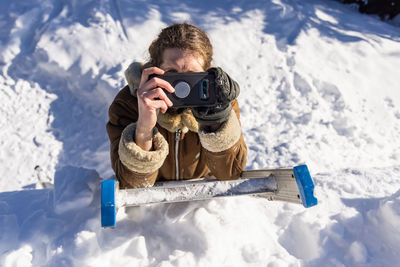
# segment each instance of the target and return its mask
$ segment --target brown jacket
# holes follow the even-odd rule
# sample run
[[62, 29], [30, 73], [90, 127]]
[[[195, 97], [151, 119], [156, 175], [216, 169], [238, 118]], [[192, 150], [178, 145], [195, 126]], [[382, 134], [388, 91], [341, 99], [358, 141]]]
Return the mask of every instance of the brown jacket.
[[156, 180], [169, 180], [198, 178], [212, 175], [219, 179], [237, 179], [246, 166], [247, 148], [240, 129], [238, 100], [235, 100], [231, 103], [233, 111], [229, 119], [220, 129], [213, 133], [205, 133], [198, 129], [197, 123], [189, 109], [179, 118], [166, 118], [160, 113], [153, 135], [153, 151], [144, 151], [136, 145], [134, 140], [138, 110], [137, 98], [132, 95], [132, 90], [127, 86], [118, 93], [109, 109], [109, 120], [106, 127], [110, 141], [111, 163], [122, 188], [148, 187], [153, 185]]

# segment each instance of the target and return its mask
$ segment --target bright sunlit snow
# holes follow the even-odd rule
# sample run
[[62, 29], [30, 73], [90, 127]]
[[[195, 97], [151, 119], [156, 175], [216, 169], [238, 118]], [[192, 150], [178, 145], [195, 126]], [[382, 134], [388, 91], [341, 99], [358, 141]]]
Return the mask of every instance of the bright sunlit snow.
[[[332, 0], [214, 1], [99, 1], [13, 0], [0, 3], [0, 266], [280, 266], [398, 266], [400, 256], [400, 28], [382, 21], [378, 17], [359, 14], [355, 9]], [[162, 28], [172, 23], [190, 21], [208, 32], [214, 46], [214, 64], [223, 67], [241, 86], [240, 104], [243, 133], [249, 150], [247, 169], [286, 167], [306, 163], [314, 179], [319, 205], [308, 209], [298, 205], [257, 198], [242, 197], [186, 203], [155, 205], [118, 210], [117, 229], [100, 228], [99, 193], [100, 181], [113, 176], [109, 158], [109, 144], [105, 129], [108, 107], [116, 94], [126, 83], [122, 73], [132, 61], [146, 61], [148, 45]], [[55, 188], [45, 188], [50, 182]]]

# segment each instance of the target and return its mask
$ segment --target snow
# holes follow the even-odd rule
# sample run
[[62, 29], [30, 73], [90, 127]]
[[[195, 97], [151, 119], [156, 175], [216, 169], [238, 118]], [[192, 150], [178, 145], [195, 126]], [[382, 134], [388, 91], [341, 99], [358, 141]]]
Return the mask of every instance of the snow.
[[[350, 7], [329, 0], [218, 1], [81, 1], [0, 1], [0, 210], [0, 266], [272, 266], [397, 266], [400, 259], [400, 93], [398, 82], [400, 59], [400, 28], [371, 16], [360, 14]], [[307, 163], [315, 182], [319, 204], [309, 210], [298, 205], [242, 196], [234, 198], [125, 208], [118, 211], [116, 229], [100, 228], [99, 187], [101, 179], [111, 178], [113, 174], [109, 161], [109, 146], [105, 128], [108, 107], [120, 88], [125, 85], [123, 71], [133, 60], [146, 61], [148, 46], [160, 29], [175, 21], [191, 21], [208, 32], [214, 45], [215, 65], [221, 66], [238, 81], [242, 89], [239, 98], [243, 131], [249, 151], [247, 169], [291, 166]], [[47, 181], [54, 183], [54, 188], [48, 188]]]
[[277, 183], [274, 177], [270, 177], [268, 178], [231, 180], [223, 181], [196, 179], [189, 181], [173, 181], [166, 183], [157, 183], [152, 187], [135, 189], [121, 190], [117, 191], [117, 195], [115, 196], [115, 200], [117, 207], [128, 206], [136, 206], [147, 203], [174, 202], [180, 202], [186, 200], [203, 200], [218, 197], [236, 195], [250, 195], [259, 193], [272, 192], [277, 191]]

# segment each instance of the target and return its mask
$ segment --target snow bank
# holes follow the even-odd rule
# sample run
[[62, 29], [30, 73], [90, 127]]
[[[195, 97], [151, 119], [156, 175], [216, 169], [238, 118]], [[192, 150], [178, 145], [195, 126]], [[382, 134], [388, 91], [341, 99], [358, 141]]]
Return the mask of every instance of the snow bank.
[[[4, 266], [43, 266], [47, 264], [51, 265], [55, 261], [65, 261], [57, 255], [66, 249], [69, 250], [73, 244], [69, 243], [84, 229], [88, 229], [86, 224], [92, 220], [98, 222], [99, 196], [99, 185], [100, 179], [96, 171], [67, 166], [56, 172], [54, 189], [30, 190], [0, 193], [0, 214], [1, 228], [3, 233], [0, 240], [1, 257], [0, 264]], [[29, 261], [31, 265], [25, 263]], [[67, 262], [72, 260], [68, 258]]]
[[118, 225], [116, 229], [104, 229], [100, 228], [99, 199], [99, 176], [95, 171], [68, 166], [57, 172], [54, 189], [16, 191], [0, 193], [0, 225], [3, 233], [0, 239], [1, 266], [104, 266], [132, 264], [139, 266], [204, 266], [208, 265], [241, 266], [261, 266], [267, 263], [271, 266], [290, 265], [298, 266], [343, 265], [396, 266], [399, 258], [400, 222], [400, 190], [390, 195], [383, 191], [375, 197], [368, 196], [368, 189], [358, 193], [366, 196], [355, 198], [356, 193], [348, 188], [347, 195], [340, 193], [340, 187], [348, 178], [355, 183], [362, 183], [367, 178], [372, 182], [372, 186], [378, 186], [381, 174], [397, 176], [392, 182], [400, 184], [400, 166], [394, 169], [344, 170], [335, 174], [337, 180], [328, 186], [324, 181], [326, 174], [314, 175], [319, 191], [320, 205], [306, 211], [299, 205], [271, 202], [261, 198], [242, 197], [203, 201], [124, 208], [118, 211]]

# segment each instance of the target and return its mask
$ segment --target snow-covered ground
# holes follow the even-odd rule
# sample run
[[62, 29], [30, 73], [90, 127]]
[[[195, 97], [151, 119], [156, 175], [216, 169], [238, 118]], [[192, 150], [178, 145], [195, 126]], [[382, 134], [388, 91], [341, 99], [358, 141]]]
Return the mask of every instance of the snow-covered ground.
[[[381, 21], [375, 17], [360, 14], [350, 7], [330, 0], [212, 1], [132, 1], [124, 0], [78, 1], [40, 0], [0, 2], [0, 266], [293, 266], [398, 266], [400, 253], [400, 28]], [[125, 85], [123, 70], [133, 61], [147, 60], [147, 47], [162, 27], [176, 21], [190, 21], [208, 31], [214, 45], [215, 65], [220, 65], [241, 84], [240, 103], [244, 136], [249, 149], [247, 169], [291, 166], [306, 162], [314, 178], [319, 205], [309, 209], [297, 205], [244, 197], [188, 203], [155, 205], [118, 211], [118, 227], [112, 230], [100, 228], [99, 211], [99, 184], [102, 178], [111, 178], [113, 173], [109, 165], [109, 146], [105, 128], [108, 107], [118, 90]], [[53, 189], [41, 189], [40, 181], [55, 183]]]

